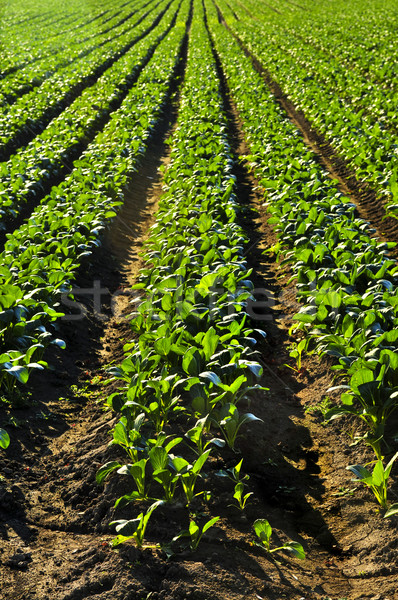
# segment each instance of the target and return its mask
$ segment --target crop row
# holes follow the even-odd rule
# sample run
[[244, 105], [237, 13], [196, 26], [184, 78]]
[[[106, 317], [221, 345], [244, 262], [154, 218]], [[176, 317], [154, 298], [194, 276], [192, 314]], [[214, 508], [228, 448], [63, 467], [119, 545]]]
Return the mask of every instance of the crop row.
[[[256, 360], [254, 332], [248, 327], [245, 306], [252, 289], [244, 249], [247, 240], [237, 221], [239, 207], [235, 194], [235, 177], [232, 172], [233, 159], [227, 137], [227, 126], [216, 66], [205, 25], [202, 0], [195, 0], [192, 24], [190, 31], [187, 64], [176, 129], [172, 137], [170, 162], [164, 178], [164, 193], [143, 254], [146, 261], [134, 288], [143, 294], [131, 326], [138, 339], [125, 345], [125, 360], [113, 373], [124, 385], [106, 403], [121, 417], [113, 431], [113, 443], [125, 450], [128, 462], [110, 461], [98, 470], [97, 479], [100, 483], [114, 471], [128, 479], [127, 485], [131, 491], [118, 499], [115, 506], [119, 508], [149, 500], [156, 502], [135, 518], [115, 521], [117, 535], [114, 545], [133, 538], [140, 546], [150, 514], [163, 502], [166, 513], [168, 505], [183, 502], [191, 513], [193, 506], [204, 505], [210, 498], [214, 464], [211, 457], [225, 445], [235, 450], [237, 438], [245, 424], [257, 420], [252, 414], [243, 412], [246, 397], [261, 372], [261, 366]], [[189, 537], [191, 548], [195, 548], [201, 536], [220, 517], [211, 517], [201, 529], [191, 516], [190, 530], [177, 533], [172, 542], [171, 553], [185, 535]], [[241, 461], [235, 469], [237, 489], [231, 491], [231, 501], [244, 502], [243, 483], [239, 481]], [[181, 435], [174, 434], [176, 421]]]
[[307, 336], [298, 348], [300, 354], [312, 340], [319, 354], [335, 357], [337, 363], [334, 368], [345, 377], [350, 376], [350, 385], [346, 387], [340, 404], [329, 411], [329, 419], [348, 413], [365, 422], [368, 429], [363, 439], [374, 449], [378, 460], [391, 450], [384, 436], [387, 419], [398, 406], [398, 333], [396, 326], [398, 319], [398, 268], [387, 252], [396, 244], [381, 243], [374, 236], [369, 223], [357, 217], [355, 206], [342, 194], [317, 161], [292, 123], [282, 111], [262, 79], [235, 40], [219, 23], [214, 5], [208, 0], [206, 4], [216, 47], [250, 147], [248, 160], [267, 195], [267, 206], [279, 235], [279, 251], [289, 249], [287, 256], [296, 278], [298, 293], [305, 305], [295, 317]]
[[83, 259], [100, 243], [99, 238], [107, 220], [115, 216], [115, 208], [123, 202], [123, 191], [129, 176], [136, 168], [140, 157], [145, 152], [146, 142], [158, 119], [167, 96], [183, 39], [188, 10], [187, 2], [183, 2], [181, 8], [167, 19], [168, 26], [177, 19], [175, 26], [162, 29], [167, 34], [156, 48], [152, 58], [137, 80], [136, 85], [130, 89], [119, 109], [113, 112], [109, 121], [74, 165], [74, 170], [61, 185], [53, 189], [21, 227], [8, 236], [4, 251], [0, 256], [0, 282], [2, 289], [0, 320], [1, 324], [0, 339], [2, 351], [0, 358], [0, 385], [12, 396], [16, 381], [26, 382], [32, 369], [43, 368], [42, 355], [46, 345], [57, 342], [48, 331], [52, 321], [61, 315], [57, 311], [62, 294], [68, 294], [73, 278]]
[[[79, 44], [76, 49], [70, 48], [58, 60], [56, 72], [52, 73], [50, 65], [46, 65], [48, 69], [45, 74], [45, 81], [38, 87], [41, 79], [35, 75], [34, 84], [30, 78], [29, 83], [31, 91], [21, 96], [12, 104], [7, 104], [3, 108], [0, 120], [0, 156], [4, 161], [21, 144], [26, 145], [34, 135], [41, 132], [49, 122], [59, 114], [88, 85], [92, 85], [98, 77], [126, 52], [130, 49], [136, 39], [134, 27], [147, 17], [150, 11], [136, 9], [137, 13], [126, 26], [109, 40], [108, 35], [103, 36], [95, 43]], [[10, 96], [6, 93], [6, 101]], [[4, 87], [8, 81], [4, 81]]]
[[117, 40], [124, 34], [128, 33], [128, 25], [124, 24], [125, 19], [134, 17], [133, 22], [138, 20], [137, 12], [151, 3], [147, 1], [136, 4], [132, 13], [129, 7], [123, 11], [124, 18], [120, 19], [117, 12], [111, 27], [107, 18], [101, 27], [97, 24], [83, 30], [79, 38], [72, 29], [69, 36], [62, 39], [62, 43], [57, 45], [57, 49], [39, 59], [30, 61], [20, 69], [3, 78], [0, 82], [0, 89], [4, 108], [8, 105], [13, 103], [26, 94], [33, 91], [45, 82], [53, 78], [55, 86], [60, 70], [66, 69], [66, 75], [69, 71], [69, 77], [73, 77], [73, 69], [81, 63], [88, 53], [95, 52], [106, 46], [105, 50], [117, 48], [121, 45]]
[[[295, 75], [308, 81], [315, 81], [320, 91], [328, 97], [332, 94], [337, 97], [339, 106], [346, 110], [353, 111], [359, 119], [363, 120], [369, 125], [379, 123], [383, 128], [396, 130], [398, 123], [398, 118], [395, 111], [396, 97], [397, 92], [393, 89], [389, 89], [388, 85], [382, 87], [378, 82], [374, 83], [370, 82], [368, 76], [346, 68], [337, 57], [331, 57], [316, 49], [303, 43], [302, 39], [286, 36], [286, 31], [284, 27], [275, 27], [265, 36], [263, 23], [261, 23], [263, 42], [269, 48], [269, 52], [275, 52], [277, 47], [281, 49], [284, 70], [293, 58], [296, 68]], [[278, 62], [278, 71], [282, 67]]]
[[[43, 13], [37, 13], [37, 5], [33, 9], [33, 13], [30, 17], [26, 15], [25, 19], [20, 19], [24, 12], [16, 3], [8, 3], [7, 10], [3, 9], [1, 17], [2, 33], [4, 49], [0, 63], [1, 74], [6, 75], [17, 71], [28, 63], [33, 63], [59, 51], [60, 41], [61, 36], [61, 47], [63, 37], [69, 38], [69, 32], [73, 30], [76, 25], [89, 21], [87, 13], [87, 7], [82, 7], [81, 2], [70, 3], [66, 16], [61, 18], [55, 7], [53, 16]], [[14, 23], [9, 11], [15, 8], [18, 22]]]
[[347, 73], [360, 73], [383, 86], [396, 87], [395, 75], [397, 66], [396, 56], [397, 48], [396, 27], [398, 22], [394, 9], [394, 2], [384, 0], [373, 3], [371, 12], [366, 2], [362, 0], [348, 6], [346, 2], [335, 2], [331, 5], [323, 3], [316, 5], [312, 2], [307, 3], [304, 11], [299, 7], [285, 5], [283, 12], [275, 13], [265, 5], [256, 3], [255, 0], [245, 0], [244, 7], [250, 10], [252, 18], [258, 18], [264, 28], [283, 27], [285, 31], [285, 41], [292, 36], [335, 59], [347, 69]]
[[[302, 43], [299, 39], [286, 42], [286, 34], [283, 30], [273, 29], [266, 37], [261, 23], [238, 22], [225, 12], [226, 19], [229, 25], [261, 63], [267, 66], [268, 71], [298, 108], [302, 111], [317, 131], [323, 134], [332, 145], [354, 170], [358, 178], [370, 183], [389, 202], [389, 212], [396, 213], [396, 203], [398, 199], [398, 173], [396, 155], [396, 137], [395, 92], [358, 84], [357, 80], [352, 76], [352, 96], [359, 95], [359, 106], [351, 105], [343, 100], [338, 92], [339, 84], [337, 74], [326, 65], [308, 58], [305, 65], [301, 66]], [[292, 47], [291, 54], [285, 52], [286, 45]], [[325, 84], [321, 84], [322, 72], [325, 78]], [[363, 105], [367, 106], [369, 112], [365, 113]], [[219, 6], [226, 7], [225, 3], [221, 1]], [[362, 97], [366, 92], [366, 100]], [[374, 109], [375, 115], [371, 114]]]
[[[13, 143], [15, 136], [24, 142], [24, 136], [41, 128], [45, 119], [49, 121], [61, 111], [85, 85], [100, 75], [115, 60], [128, 49], [131, 38], [130, 29], [146, 15], [138, 4], [136, 13], [128, 25], [113, 31], [111, 36], [107, 32], [99, 34], [96, 39], [74, 40], [69, 44], [64, 43], [60, 55], [51, 55], [48, 59], [41, 61], [40, 69], [37, 64], [29, 65], [21, 71], [0, 81], [0, 89], [3, 99], [3, 103], [0, 125], [0, 153], [2, 157], [13, 148]], [[141, 2], [143, 9], [147, 5]]]
[[158, 4], [155, 16], [150, 14], [134, 29], [136, 42], [127, 53], [113, 63], [91, 87], [87, 87], [73, 103], [48, 125], [41, 135], [34, 138], [23, 150], [12, 156], [8, 162], [0, 164], [0, 209], [4, 227], [4, 217], [15, 218], [29, 201], [41, 196], [54, 177], [60, 179], [98, 130], [120, 104], [142, 69], [147, 63], [160, 40], [164, 37], [171, 26], [175, 9], [169, 0], [164, 0]]

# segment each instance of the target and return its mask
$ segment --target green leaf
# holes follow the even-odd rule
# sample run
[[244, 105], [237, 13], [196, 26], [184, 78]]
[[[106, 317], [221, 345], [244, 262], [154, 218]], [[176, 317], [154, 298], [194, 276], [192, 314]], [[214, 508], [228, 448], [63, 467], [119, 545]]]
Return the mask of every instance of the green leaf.
[[193, 521], [191, 519], [189, 526], [189, 535], [190, 533], [191, 537], [195, 537], [195, 535], [199, 532], [199, 528], [197, 524]]
[[9, 374], [16, 378], [20, 383], [26, 384], [29, 378], [29, 373], [27, 369], [27, 368], [20, 366], [14, 366], [6, 370]]
[[389, 509], [387, 511], [384, 516], [384, 518], [388, 518], [396, 514], [398, 514], [398, 503], [394, 503], [396, 504], [391, 505]]
[[384, 467], [382, 461], [378, 460], [373, 470], [372, 476], [373, 484], [377, 486], [381, 486], [383, 483], [385, 479]]
[[98, 484], [102, 484], [105, 478], [113, 471], [121, 467], [120, 463], [116, 461], [109, 461], [101, 467], [100, 468], [97, 472], [96, 476], [96, 480]]
[[163, 447], [157, 446], [150, 450], [148, 454], [153, 468], [154, 472], [162, 470], [167, 466], [169, 458], [166, 451]]
[[385, 479], [387, 479], [389, 476], [393, 465], [395, 461], [398, 457], [398, 452], [396, 452], [387, 465], [385, 469], [384, 474]]
[[219, 386], [221, 385], [221, 381], [217, 374], [213, 373], [215, 372], [206, 371], [199, 374], [199, 377], [206, 380], [211, 382], [215, 385]]
[[257, 535], [262, 541], [264, 540], [269, 541], [270, 538], [272, 534], [272, 529], [267, 519], [258, 519], [254, 522], [253, 526], [255, 531]]
[[193, 466], [192, 471], [195, 473], [199, 473], [207, 459], [211, 451], [210, 449], [206, 450], [202, 455], [201, 454], [195, 462]]
[[141, 521], [143, 514], [141, 514], [138, 518], [131, 520], [119, 520], [111, 522], [110, 525], [116, 525], [116, 532], [123, 536], [124, 538], [128, 538], [133, 537]]
[[8, 434], [5, 430], [0, 428], [0, 447], [4, 449], [8, 448], [8, 447], [10, 443], [10, 438]]
[[202, 341], [204, 351], [207, 362], [212, 356], [215, 352], [217, 348], [220, 336], [216, 335], [215, 329], [212, 327], [208, 329]]
[[157, 353], [161, 356], [167, 356], [170, 352], [172, 344], [170, 338], [163, 338], [156, 340], [154, 343], [154, 348]]
[[215, 517], [210, 520], [203, 526], [203, 531], [202, 529], [203, 534], [217, 522], [220, 518], [218, 515], [217, 517]]
[[297, 542], [289, 542], [283, 546], [283, 548], [291, 552], [296, 558], [301, 559], [305, 559], [305, 552], [302, 546], [302, 545]]
[[364, 467], [361, 465], [351, 465], [346, 467], [346, 469], [351, 471], [359, 480], [362, 480], [371, 477], [371, 473]]

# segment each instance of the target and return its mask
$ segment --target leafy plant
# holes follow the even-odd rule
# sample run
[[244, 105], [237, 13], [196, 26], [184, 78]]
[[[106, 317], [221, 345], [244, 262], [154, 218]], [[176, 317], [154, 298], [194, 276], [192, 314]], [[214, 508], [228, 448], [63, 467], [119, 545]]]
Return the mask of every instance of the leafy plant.
[[112, 546], [116, 546], [129, 540], [133, 539], [136, 543], [137, 547], [141, 548], [143, 546], [143, 542], [147, 526], [150, 518], [155, 509], [164, 503], [160, 500], [158, 500], [149, 507], [145, 513], [140, 513], [136, 519], [128, 520], [117, 520], [110, 523], [110, 525], [115, 525], [118, 536], [112, 540]]
[[305, 553], [302, 545], [297, 542], [292, 541], [284, 544], [279, 547], [271, 549], [270, 540], [272, 533], [272, 529], [269, 523], [266, 519], [257, 519], [254, 523], [253, 527], [257, 536], [260, 541], [255, 541], [255, 544], [264, 549], [269, 553], [273, 553], [282, 550], [286, 550], [292, 553], [296, 558], [303, 559], [305, 558]]
[[229, 505], [235, 507], [242, 511], [244, 510], [249, 499], [253, 494], [253, 492], [249, 492], [245, 494], [244, 493], [244, 484], [242, 483], [238, 483], [235, 485], [233, 497], [236, 500], [237, 504]]
[[229, 447], [233, 450], [235, 450], [235, 444], [240, 430], [243, 425], [248, 423], [257, 421], [262, 422], [262, 420], [251, 413], [240, 414], [238, 408], [233, 403], [227, 403], [217, 412], [213, 418], [215, 419], [221, 430]]
[[295, 359], [296, 361], [298, 371], [301, 371], [302, 367], [302, 356], [303, 352], [307, 350], [309, 342], [309, 338], [303, 338], [297, 343], [296, 343], [294, 348], [289, 352], [289, 356]]
[[220, 518], [219, 516], [210, 519], [201, 527], [193, 520], [191, 518], [188, 530], [184, 530], [177, 535], [173, 538], [172, 542], [176, 542], [182, 538], [189, 537], [189, 545], [191, 550], [194, 551], [197, 549], [200, 542], [203, 536]]
[[158, 445], [151, 449], [148, 454], [153, 470], [152, 478], [162, 486], [164, 493], [164, 500], [171, 503], [174, 499], [177, 485], [179, 481], [179, 474], [174, 471], [169, 465], [172, 464], [172, 455], [169, 454], [171, 448], [180, 442], [183, 438], [177, 438], [176, 440], [172, 440], [172, 444], [170, 444], [164, 448]]
[[393, 464], [398, 457], [398, 453], [397, 451], [385, 467], [384, 467], [382, 459], [377, 460], [372, 472], [371, 472], [365, 467], [361, 465], [351, 465], [347, 467], [357, 478], [352, 481], [359, 481], [371, 489], [382, 508], [387, 509], [388, 507], [387, 497], [388, 485], [388, 481]]
[[203, 418], [196, 421], [195, 426], [186, 432], [185, 435], [195, 446], [195, 452], [200, 455], [211, 445], [221, 448], [225, 446], [225, 441], [219, 438], [213, 438], [206, 440], [205, 437], [205, 433], [206, 425], [209, 421], [209, 417], [207, 416]]
[[188, 505], [191, 503], [194, 497], [199, 495], [203, 492], [195, 493], [195, 488], [197, 480], [204, 465], [211, 451], [210, 449], [204, 452], [197, 458], [193, 464], [191, 464], [184, 458], [177, 456], [171, 456], [171, 463], [176, 472], [177, 476], [180, 480], [186, 499]]

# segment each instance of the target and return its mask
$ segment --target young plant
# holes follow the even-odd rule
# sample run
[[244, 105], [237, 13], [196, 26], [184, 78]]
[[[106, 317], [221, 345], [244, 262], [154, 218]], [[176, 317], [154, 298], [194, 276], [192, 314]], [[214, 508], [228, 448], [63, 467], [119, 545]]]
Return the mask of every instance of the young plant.
[[153, 470], [152, 478], [162, 486], [164, 493], [164, 500], [169, 503], [173, 501], [175, 496], [176, 487], [179, 480], [179, 475], [176, 473], [171, 471], [169, 467], [171, 460], [168, 450], [160, 446], [156, 446], [150, 450], [148, 454]]
[[119, 506], [124, 506], [137, 500], [148, 500], [148, 493], [146, 485], [146, 465], [149, 459], [142, 459], [133, 464], [124, 465], [117, 470], [118, 474], [131, 476], [134, 479], [137, 489], [119, 498], [115, 504], [115, 508]]
[[249, 475], [245, 475], [241, 477], [240, 472], [241, 474], [241, 469], [243, 462], [242, 458], [239, 463], [234, 467], [230, 468], [226, 470], [219, 470], [216, 474], [221, 477], [227, 477], [235, 483], [243, 482], [249, 479]]
[[237, 502], [237, 504], [231, 504], [230, 506], [237, 508], [242, 511], [244, 510], [247, 502], [251, 495], [253, 495], [253, 491], [246, 494], [243, 493], [245, 485], [244, 481], [246, 481], [250, 478], [247, 474], [242, 477], [240, 475], [243, 459], [234, 467], [226, 470], [221, 470], [216, 473], [219, 476], [223, 477], [227, 477], [232, 480], [235, 484], [233, 497]]
[[197, 455], [201, 455], [210, 445], [214, 445], [219, 448], [225, 447], [225, 441], [221, 439], [217, 438], [212, 438], [206, 441], [204, 433], [205, 433], [206, 427], [208, 421], [208, 417], [204, 417], [198, 420], [193, 428], [190, 429], [185, 435], [195, 446], [193, 449]]
[[140, 413], [129, 424], [129, 419], [122, 417], [113, 430], [113, 438], [110, 443], [110, 445], [119, 445], [124, 448], [132, 462], [137, 462], [139, 459], [139, 453], [141, 449], [138, 445], [141, 439], [141, 428], [145, 420], [145, 413]]
[[202, 492], [195, 494], [196, 481], [200, 475], [200, 472], [209, 455], [212, 450], [207, 450], [199, 456], [195, 462], [191, 464], [183, 458], [170, 455], [172, 464], [177, 473], [177, 477], [181, 480], [182, 485], [188, 505], [191, 503], [194, 497], [200, 495]]
[[387, 484], [393, 464], [398, 456], [398, 452], [396, 452], [385, 468], [381, 459], [377, 460], [372, 473], [365, 467], [361, 465], [352, 465], [347, 467], [357, 478], [352, 481], [359, 481], [370, 488], [373, 492], [377, 500], [383, 509], [388, 509], [387, 496]]
[[119, 535], [112, 540], [112, 546], [114, 547], [131, 539], [134, 539], [138, 548], [142, 547], [147, 526], [150, 518], [155, 509], [161, 505], [164, 501], [158, 500], [149, 507], [145, 514], [141, 512], [136, 519], [130, 520], [119, 520], [111, 522], [110, 525], [116, 525], [116, 530]]
[[[304, 338], [298, 342], [289, 353], [289, 356], [295, 359], [296, 361], [297, 367], [296, 371], [301, 372], [302, 368], [302, 356], [303, 352], [307, 350], [309, 342], [309, 338]], [[285, 365], [290, 368], [291, 368], [290, 365]]]
[[242, 483], [238, 483], [235, 485], [233, 498], [237, 501], [237, 504], [231, 504], [230, 506], [237, 508], [241, 511], [243, 512], [246, 506], [247, 502], [251, 495], [253, 495], [253, 492], [249, 492], [245, 494], [244, 493], [244, 484]]
[[286, 543], [279, 547], [271, 549], [270, 544], [270, 539], [272, 535], [272, 529], [269, 523], [266, 519], [257, 519], [254, 523], [253, 527], [257, 536], [260, 541], [255, 541], [254, 543], [259, 546], [265, 549], [268, 553], [272, 553], [276, 552], [280, 550], [286, 550], [292, 553], [296, 558], [303, 559], [305, 558], [305, 553], [302, 545], [297, 542], [292, 541]]
[[240, 429], [245, 423], [256, 421], [263, 421], [251, 413], [240, 414], [236, 405], [227, 402], [218, 412], [218, 424], [224, 436], [227, 443], [231, 450], [235, 451], [235, 444]]
[[325, 419], [334, 419], [346, 414], [356, 415], [367, 424], [369, 431], [365, 438], [366, 442], [372, 447], [378, 459], [382, 459], [381, 443], [384, 437], [385, 424], [388, 418], [397, 408], [398, 387], [388, 387], [385, 375], [391, 376], [391, 371], [396, 369], [390, 369], [391, 356], [394, 356], [394, 364], [397, 360], [393, 353], [389, 354], [385, 349], [382, 356], [383, 364], [379, 365], [376, 371], [368, 368], [362, 368], [355, 371], [350, 380], [350, 386], [340, 386], [330, 389], [349, 389], [353, 391], [341, 394], [341, 405], [331, 409], [325, 414]]
[[200, 542], [203, 536], [221, 517], [218, 516], [211, 519], [204, 524], [201, 529], [194, 520], [190, 521], [189, 529], [181, 531], [178, 535], [173, 538], [172, 542], [175, 542], [182, 538], [186, 537], [190, 537], [189, 545], [191, 550], [194, 551], [197, 549]]

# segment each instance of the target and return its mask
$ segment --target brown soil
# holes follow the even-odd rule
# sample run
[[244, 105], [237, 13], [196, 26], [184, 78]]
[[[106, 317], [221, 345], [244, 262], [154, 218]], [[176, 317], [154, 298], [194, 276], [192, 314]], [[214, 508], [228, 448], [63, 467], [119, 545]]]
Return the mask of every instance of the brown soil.
[[[109, 522], [124, 515], [135, 516], [144, 506], [115, 511], [113, 505], [120, 492], [120, 479], [110, 478], [104, 489], [94, 482], [98, 466], [121, 455], [119, 449], [109, 445], [109, 432], [116, 419], [102, 407], [113, 384], [104, 386], [104, 366], [121, 361], [124, 341], [131, 336], [127, 321], [120, 316], [130, 308], [122, 291], [134, 281], [140, 264], [138, 254], [154, 215], [160, 191], [159, 165], [167, 163], [168, 153], [164, 142], [174, 121], [175, 112], [169, 115], [126, 195], [126, 203], [78, 285], [88, 288], [96, 279], [111, 292], [103, 296], [102, 319], [95, 317], [89, 296], [75, 294], [88, 310], [85, 319], [62, 324], [60, 335], [67, 337], [68, 350], [50, 357], [56, 369], [33, 382], [29, 404], [17, 410], [0, 410], [0, 423], [11, 431], [12, 444], [0, 457], [0, 579], [2, 600], [175, 600], [189, 598], [200, 600], [248, 599], [288, 600], [392, 600], [396, 597], [398, 544], [395, 519], [383, 520], [370, 493], [352, 483], [345, 466], [364, 461], [364, 447], [350, 444], [359, 430], [357, 423], [346, 420], [324, 425], [322, 408], [336, 393], [327, 391], [334, 382], [330, 364], [307, 356], [299, 372], [288, 351], [297, 337], [288, 333], [296, 308], [294, 287], [288, 269], [279, 267], [272, 252], [262, 253], [276, 243], [256, 183], [241, 166], [236, 169], [243, 224], [250, 238], [247, 255], [255, 286], [267, 290], [275, 304], [259, 316], [268, 336], [259, 349], [264, 369], [262, 384], [269, 389], [254, 396], [249, 409], [264, 421], [248, 426], [238, 445], [241, 454], [223, 451], [211, 459], [206, 470], [206, 482], [214, 492], [204, 511], [208, 515], [221, 517], [194, 553], [184, 550], [169, 558], [156, 544], [165, 543], [188, 524], [185, 507], [160, 508], [152, 515], [143, 550], [129, 543], [114, 550], [108, 545], [115, 533]], [[254, 545], [253, 521], [266, 517], [274, 528], [273, 547], [290, 539], [302, 542], [308, 556], [302, 562], [283, 552], [271, 555]], [[243, 515], [231, 506], [233, 485], [216, 475], [217, 469], [234, 466], [242, 456], [249, 479], [248, 491], [254, 492]], [[233, 106], [225, 98], [230, 124], [230, 137], [235, 155], [248, 153]], [[397, 498], [397, 483], [391, 486], [391, 499]]]

